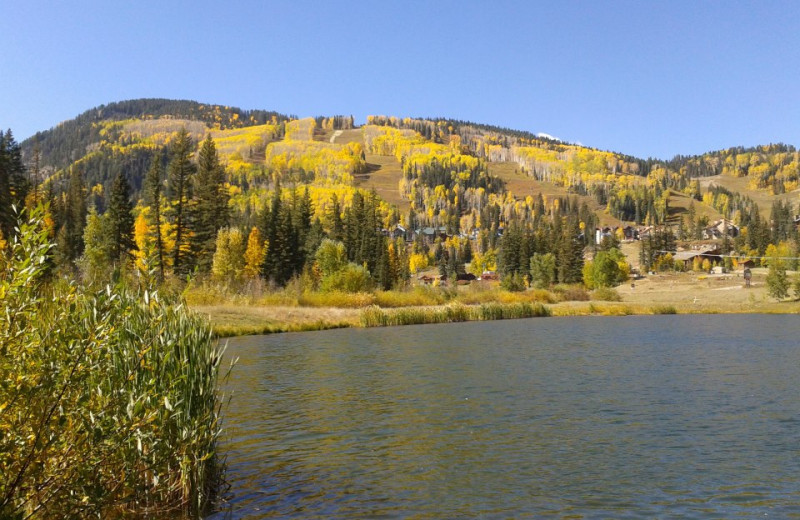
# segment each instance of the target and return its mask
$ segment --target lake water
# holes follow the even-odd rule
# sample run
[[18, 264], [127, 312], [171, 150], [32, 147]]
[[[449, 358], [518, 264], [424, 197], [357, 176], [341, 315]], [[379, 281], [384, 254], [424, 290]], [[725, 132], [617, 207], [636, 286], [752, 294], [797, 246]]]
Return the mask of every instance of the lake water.
[[800, 518], [800, 317], [751, 315], [552, 318], [300, 333], [233, 339], [227, 352], [240, 358], [226, 389], [234, 395], [226, 413], [227, 432], [223, 440], [231, 488], [226, 505], [213, 518], [542, 518], [720, 518], [745, 517]]

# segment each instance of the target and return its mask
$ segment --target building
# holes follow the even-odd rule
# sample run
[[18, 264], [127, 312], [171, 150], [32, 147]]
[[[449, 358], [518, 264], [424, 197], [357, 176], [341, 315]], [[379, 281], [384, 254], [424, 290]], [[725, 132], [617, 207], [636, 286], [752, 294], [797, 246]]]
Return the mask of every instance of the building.
[[447, 229], [444, 225], [439, 227], [427, 227], [418, 229], [414, 232], [416, 236], [422, 236], [423, 240], [429, 243], [433, 243], [437, 237], [443, 239], [447, 238]]
[[722, 219], [715, 222], [703, 230], [703, 238], [706, 240], [721, 239], [726, 235], [731, 238], [734, 238], [738, 236], [740, 231], [738, 226], [737, 226], [731, 221], [727, 219]]
[[673, 254], [673, 260], [675, 263], [682, 262], [685, 270], [692, 270], [696, 257], [701, 262], [707, 259], [710, 263], [715, 264], [720, 262], [722, 258], [721, 251], [718, 246], [712, 245], [698, 246], [697, 248], [685, 251], [679, 251]]

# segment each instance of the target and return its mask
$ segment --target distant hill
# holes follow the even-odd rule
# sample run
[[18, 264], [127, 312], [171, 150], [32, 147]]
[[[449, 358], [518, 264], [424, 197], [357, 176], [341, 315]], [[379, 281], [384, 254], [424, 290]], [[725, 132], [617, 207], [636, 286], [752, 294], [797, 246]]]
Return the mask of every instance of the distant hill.
[[218, 125], [223, 128], [237, 128], [267, 123], [274, 120], [285, 121], [292, 117], [274, 111], [258, 110], [244, 110], [234, 107], [204, 104], [193, 101], [161, 99], [154, 98], [122, 101], [99, 106], [86, 111], [73, 119], [63, 122], [48, 130], [39, 132], [21, 143], [24, 154], [29, 157], [37, 143], [41, 154], [41, 165], [59, 169], [64, 168], [85, 154], [88, 146], [99, 141], [102, 137], [100, 133], [103, 127], [98, 123], [131, 119], [152, 119], [164, 117], [200, 121], [209, 126]]
[[289, 120], [291, 116], [268, 110], [245, 110], [234, 107], [201, 103], [185, 100], [153, 99], [136, 99], [102, 105], [86, 111], [75, 118], [61, 123], [48, 130], [39, 132], [21, 143], [23, 157], [30, 161], [36, 147], [40, 154], [40, 167], [46, 175], [51, 175], [81, 161], [89, 184], [105, 184], [122, 170], [127, 172], [135, 188], [139, 187], [141, 179], [154, 153], [152, 148], [132, 148], [128, 150], [104, 148], [100, 144], [116, 142], [119, 136], [112, 133], [120, 127], [110, 123], [123, 121], [167, 119], [180, 120], [189, 124], [195, 122], [206, 128], [239, 128]]
[[[383, 199], [407, 209], [413, 173], [405, 165], [409, 155], [430, 154], [437, 156], [472, 157], [498, 167], [473, 166], [468, 174], [480, 177], [502, 170], [501, 183], [475, 180], [471, 185], [525, 189], [516, 195], [528, 196], [532, 186], [552, 195], [579, 196], [591, 202], [602, 221], [675, 221], [677, 208], [669, 209], [669, 193], [682, 193], [701, 202], [703, 189], [716, 184], [755, 200], [766, 213], [771, 202], [797, 189], [800, 181], [800, 155], [793, 146], [780, 144], [745, 148], [737, 147], [696, 156], [677, 156], [669, 161], [645, 159], [574, 144], [520, 130], [446, 118], [401, 118], [386, 116], [370, 116], [365, 127], [354, 129], [352, 117], [337, 116], [303, 120], [273, 111], [244, 109], [185, 100], [139, 99], [101, 105], [21, 142], [23, 156], [29, 164], [37, 149], [42, 177], [51, 179], [57, 189], [62, 188], [67, 168], [80, 167], [88, 186], [108, 187], [115, 176], [124, 172], [130, 179], [136, 197], [140, 192], [142, 180], [154, 156], [166, 163], [168, 142], [174, 133], [184, 126], [198, 142], [209, 132], [216, 141], [234, 184], [243, 192], [253, 185], [268, 183], [269, 173], [280, 169], [291, 183], [335, 183], [378, 188]], [[708, 204], [730, 217], [743, 205], [714, 200]], [[420, 186], [434, 188], [441, 174], [428, 172], [419, 178]], [[519, 184], [525, 176], [540, 184]], [[356, 156], [365, 152], [370, 159], [368, 164]], [[382, 128], [391, 128], [402, 133], [388, 135]], [[343, 129], [347, 139], [334, 142]]]
[[794, 146], [779, 143], [746, 148], [742, 147], [734, 147], [723, 150], [710, 152], [696, 156], [677, 156], [666, 163], [669, 168], [681, 172], [690, 177], [707, 177], [721, 175], [738, 178], [747, 178], [750, 190], [766, 190], [775, 196], [796, 190], [800, 179], [800, 154]]

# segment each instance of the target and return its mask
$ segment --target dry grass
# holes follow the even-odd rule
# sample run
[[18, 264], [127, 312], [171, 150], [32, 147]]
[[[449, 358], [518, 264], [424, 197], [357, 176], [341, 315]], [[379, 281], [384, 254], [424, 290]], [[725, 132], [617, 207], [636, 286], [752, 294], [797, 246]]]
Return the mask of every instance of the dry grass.
[[403, 174], [400, 163], [395, 157], [366, 154], [367, 173], [354, 176], [356, 187], [369, 190], [374, 189], [381, 198], [389, 203], [397, 206], [401, 212], [407, 212], [410, 207], [409, 201], [402, 198], [399, 189], [399, 183]]
[[[364, 144], [363, 139], [363, 133], [361, 129], [356, 129], [342, 130], [342, 133], [338, 136], [336, 138], [334, 142], [341, 145], [347, 144], [353, 142]], [[329, 140], [334, 132], [330, 131], [327, 135], [327, 139]]]
[[745, 312], [768, 313], [790, 313], [800, 311], [800, 302], [789, 301], [779, 302], [768, 296], [766, 285], [766, 269], [755, 269], [751, 288], [745, 288], [743, 279], [740, 274], [708, 275], [704, 273], [669, 273], [652, 275], [644, 279], [635, 281], [635, 288], [628, 283], [618, 287], [617, 291], [625, 302], [645, 306], [674, 306], [679, 313], [736, 313]]
[[497, 176], [506, 182], [506, 188], [519, 198], [524, 198], [530, 195], [536, 197], [540, 192], [547, 201], [557, 197], [576, 197], [582, 202], [586, 202], [589, 208], [593, 210], [597, 215], [601, 226], [621, 226], [621, 221], [613, 217], [605, 212], [605, 206], [597, 203], [592, 197], [569, 194], [565, 188], [547, 182], [539, 181], [522, 173], [518, 164], [511, 162], [503, 162], [501, 163], [489, 163], [489, 169], [490, 173]]
[[513, 293], [491, 286], [477, 285], [442, 291], [427, 287], [405, 292], [383, 292], [348, 295], [301, 295], [300, 300], [272, 297], [267, 299], [216, 304], [196, 301], [191, 308], [209, 317], [216, 334], [222, 336], [325, 329], [359, 326], [363, 306], [377, 303], [378, 308], [397, 309], [401, 314], [428, 313], [450, 306], [548, 304], [553, 316], [687, 314], [746, 313], [800, 313], [800, 301], [778, 302], [768, 296], [765, 283], [766, 269], [754, 269], [753, 285], [748, 289], [743, 288], [743, 279], [735, 273], [723, 275], [708, 275], [704, 273], [674, 273], [658, 274], [619, 286], [614, 289], [623, 301], [562, 301], [566, 290], [577, 292], [577, 287], [560, 288], [555, 292], [536, 290]]
[[733, 192], [738, 192], [749, 197], [758, 204], [762, 216], [769, 215], [773, 201], [779, 200], [795, 202], [798, 197], [799, 189], [785, 194], [777, 195], [772, 195], [769, 191], [763, 190], [753, 190], [749, 188], [749, 177], [735, 177], [728, 175], [716, 175], [718, 176], [707, 177], [699, 179], [702, 188], [704, 189], [713, 184], [723, 187]]
[[319, 330], [354, 326], [359, 323], [360, 309], [294, 307], [278, 306], [263, 306], [259, 307], [227, 304], [221, 305], [207, 305], [191, 307], [197, 312], [208, 317], [217, 336], [231, 336], [307, 330]]
[[[690, 196], [679, 192], [671, 191], [669, 202], [669, 214], [668, 218], [669, 222], [675, 224], [679, 223], [681, 215], [687, 214], [690, 206], [693, 200]], [[694, 205], [696, 214], [696, 218], [707, 217], [710, 223], [722, 218], [722, 215], [712, 207], [695, 200]]]

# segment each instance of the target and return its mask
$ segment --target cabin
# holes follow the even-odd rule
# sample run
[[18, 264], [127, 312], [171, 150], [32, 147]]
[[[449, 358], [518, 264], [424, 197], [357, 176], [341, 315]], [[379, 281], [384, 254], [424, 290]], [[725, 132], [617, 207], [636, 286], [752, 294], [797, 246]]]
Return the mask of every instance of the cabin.
[[458, 273], [457, 276], [457, 281], [460, 281], [458, 282], [464, 281], [468, 283], [476, 280], [477, 278], [474, 274], [470, 273]]
[[654, 230], [653, 226], [648, 226], [644, 227], [640, 227], [637, 231], [640, 238], [638, 239], [644, 239], [650, 237], [654, 231]]
[[690, 250], [683, 251], [679, 251], [673, 254], [673, 262], [683, 262], [685, 270], [692, 270], [695, 259], [698, 258], [701, 262], [707, 259], [713, 264], [716, 264], [720, 262], [722, 258], [721, 251], [719, 247], [715, 245], [707, 245], [703, 246], [697, 246]]
[[480, 280], [485, 281], [494, 281], [499, 280], [499, 275], [494, 271], [486, 271], [481, 274]]
[[595, 244], [601, 244], [604, 239], [609, 238], [614, 238], [614, 230], [609, 227], [602, 228], [595, 228]]
[[419, 279], [421, 283], [426, 285], [430, 285], [437, 281], [441, 282], [444, 278], [443, 276], [439, 275], [434, 276], [432, 275], [420, 275], [418, 279]]
[[738, 236], [740, 232], [739, 227], [737, 226], [731, 221], [727, 219], [720, 219], [704, 229], [702, 233], [704, 240], [722, 239], [726, 236], [733, 238]]
[[622, 229], [624, 240], [639, 240], [640, 237], [638, 229], [632, 226], [628, 225], [623, 227]]
[[699, 257], [700, 253], [697, 251], [680, 251], [673, 254], [673, 260], [677, 265], [678, 261], [683, 263], [684, 270], [692, 270], [695, 258]]
[[404, 226], [398, 224], [393, 227], [389, 232], [388, 236], [394, 240], [401, 238], [407, 242], [413, 241], [413, 234], [408, 231]]
[[423, 240], [429, 243], [433, 243], [437, 237], [443, 239], [447, 238], [447, 229], [444, 225], [439, 227], [427, 227], [415, 230], [414, 232], [415, 236], [421, 236]]

